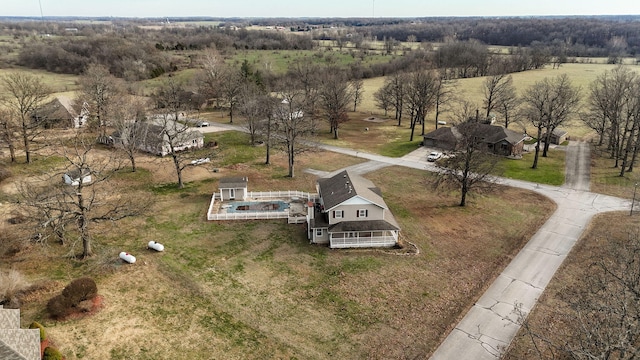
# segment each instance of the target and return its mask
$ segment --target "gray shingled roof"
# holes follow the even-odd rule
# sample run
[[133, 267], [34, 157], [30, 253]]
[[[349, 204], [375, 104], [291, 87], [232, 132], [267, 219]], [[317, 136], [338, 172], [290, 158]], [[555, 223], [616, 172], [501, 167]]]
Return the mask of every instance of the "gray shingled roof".
[[499, 142], [505, 140], [511, 144], [514, 145], [524, 140], [525, 137], [523, 133], [518, 132], [498, 126], [486, 124], [476, 124], [476, 129], [475, 134], [480, 137], [482, 137], [484, 142], [494, 144]]
[[329, 232], [346, 232], [351, 231], [355, 232], [362, 231], [392, 230], [400, 230], [398, 225], [392, 217], [394, 224], [388, 221], [382, 220], [352, 221], [344, 221], [333, 225], [329, 227]]
[[455, 133], [454, 132], [452, 127], [441, 127], [424, 135], [424, 138], [455, 143], [457, 140], [459, 134]]
[[40, 360], [40, 333], [38, 329], [20, 329], [20, 311], [17, 309], [4, 309], [0, 305], [0, 359], [5, 360]]
[[56, 98], [41, 107], [38, 111], [33, 114], [40, 118], [46, 118], [56, 120], [69, 120], [75, 117], [67, 107], [57, 98]]
[[221, 178], [219, 181], [219, 189], [229, 189], [233, 188], [234, 189], [247, 187], [248, 182], [248, 178], [246, 177], [224, 177], [226, 178]]
[[[478, 124], [473, 124], [474, 131], [474, 135], [482, 139], [482, 142], [494, 144], [504, 140], [514, 145], [524, 140], [525, 136], [521, 133], [495, 125], [476, 123]], [[454, 143], [458, 141], [462, 136], [455, 127], [444, 127], [435, 130], [424, 135], [424, 138], [428, 139], [432, 139]]]
[[356, 196], [359, 196], [385, 209], [388, 208], [382, 197], [379, 189], [369, 180], [345, 170], [329, 178], [322, 178], [318, 180], [320, 195], [323, 199], [325, 210], [326, 211]]

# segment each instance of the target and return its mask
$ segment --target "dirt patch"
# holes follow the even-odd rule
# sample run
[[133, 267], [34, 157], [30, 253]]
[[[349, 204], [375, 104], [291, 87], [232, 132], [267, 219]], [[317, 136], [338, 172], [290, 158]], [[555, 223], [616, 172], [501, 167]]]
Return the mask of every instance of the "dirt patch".
[[70, 314], [60, 320], [67, 321], [73, 321], [93, 316], [99, 311], [104, 308], [104, 297], [101, 295], [96, 295], [93, 299], [83, 302]]

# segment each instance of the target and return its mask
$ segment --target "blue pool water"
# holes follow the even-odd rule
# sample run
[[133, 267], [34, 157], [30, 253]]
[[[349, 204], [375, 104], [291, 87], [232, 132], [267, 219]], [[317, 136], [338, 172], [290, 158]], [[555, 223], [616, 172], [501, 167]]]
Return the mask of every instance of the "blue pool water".
[[244, 201], [230, 202], [226, 204], [231, 206], [227, 209], [227, 213], [257, 212], [269, 212], [273, 211], [278, 212], [283, 212], [288, 210], [289, 204], [283, 201], [279, 200], [273, 201]]

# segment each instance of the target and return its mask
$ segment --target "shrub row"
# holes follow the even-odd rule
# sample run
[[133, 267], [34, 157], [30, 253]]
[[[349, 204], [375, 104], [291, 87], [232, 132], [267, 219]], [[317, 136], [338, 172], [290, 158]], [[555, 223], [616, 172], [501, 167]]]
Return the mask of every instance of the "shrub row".
[[61, 360], [63, 359], [62, 355], [59, 350], [54, 347], [48, 347], [45, 348], [43, 353], [42, 360]]
[[46, 340], [47, 337], [44, 326], [39, 323], [34, 321], [30, 324], [29, 329], [39, 329], [40, 333], [40, 340], [41, 342]]
[[74, 280], [64, 288], [61, 294], [51, 298], [47, 304], [47, 310], [53, 318], [61, 318], [67, 316], [76, 308], [78, 308], [81, 302], [95, 298], [97, 295], [97, 286], [94, 280], [87, 277]]

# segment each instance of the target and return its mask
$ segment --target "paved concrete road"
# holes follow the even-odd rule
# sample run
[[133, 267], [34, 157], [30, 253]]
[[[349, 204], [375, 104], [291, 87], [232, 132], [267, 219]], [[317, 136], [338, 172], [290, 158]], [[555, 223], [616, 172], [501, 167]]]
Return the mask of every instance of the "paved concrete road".
[[588, 143], [582, 142], [571, 142], [567, 148], [566, 155], [566, 166], [565, 183], [563, 187], [584, 191], [590, 191], [590, 149]]
[[541, 186], [521, 181], [503, 180], [502, 184], [533, 190], [555, 200], [559, 207], [492, 284], [443, 342], [430, 359], [469, 359], [478, 360], [499, 358], [502, 350], [509, 344], [519, 329], [516, 315], [512, 312], [517, 304], [521, 304], [523, 312], [527, 313], [531, 310], [555, 273], [584, 231], [595, 214], [603, 212], [629, 209], [630, 201], [587, 192], [549, 186]]
[[236, 131], [247, 132], [247, 130], [242, 128], [242, 127], [230, 124], [224, 124], [212, 122], [211, 121], [209, 126], [201, 127], [194, 127], [194, 129], [196, 129], [203, 133], [208, 133], [226, 131], [232, 130]]
[[[546, 222], [497, 278], [446, 338], [432, 356], [431, 360], [491, 360], [498, 359], [502, 352], [510, 343], [519, 329], [514, 309], [518, 304], [525, 314], [530, 311], [576, 242], [581, 236], [595, 214], [604, 212], [625, 210], [629, 209], [631, 201], [589, 192], [589, 149], [586, 143], [571, 144], [567, 149], [566, 172], [568, 181], [561, 187], [545, 185], [510, 179], [499, 179], [498, 182], [505, 185], [531, 190], [544, 195], [556, 202], [558, 206], [556, 210]], [[391, 158], [330, 146], [318, 145], [326, 150], [369, 159], [377, 163], [384, 162], [391, 164], [432, 171], [436, 170], [435, 164], [426, 162], [426, 155], [430, 150], [421, 148], [400, 159]]]
[[566, 167], [566, 183], [561, 187], [549, 186], [502, 178], [500, 182], [506, 185], [532, 190], [544, 195], [557, 202], [557, 210], [524, 247], [452, 331], [432, 356], [432, 360], [464, 359], [483, 360], [498, 359], [505, 348], [510, 344], [520, 327], [517, 323], [517, 316], [513, 311], [516, 305], [520, 305], [525, 314], [531, 310], [559, 267], [582, 234], [595, 214], [611, 211], [627, 210], [631, 203], [627, 200], [588, 192], [589, 186], [589, 169], [590, 157], [588, 145], [584, 143], [572, 144], [567, 148]]
[[[507, 179], [498, 179], [502, 184], [534, 191], [544, 195], [556, 202], [558, 206], [556, 210], [546, 222], [491, 285], [459, 323], [455, 327], [431, 357], [432, 360], [493, 360], [499, 358], [503, 349], [508, 346], [519, 329], [516, 315], [512, 312], [517, 303], [527, 314], [533, 307], [555, 273], [586, 228], [594, 215], [604, 212], [626, 210], [630, 208], [630, 200], [622, 199], [588, 192], [589, 186], [589, 151], [587, 143], [568, 146], [566, 175], [568, 180], [563, 187], [543, 185], [522, 181]], [[427, 149], [421, 148], [402, 158], [391, 158], [328, 145], [315, 144], [326, 150], [367, 159], [377, 162], [431, 171], [437, 170], [434, 164], [426, 161]], [[359, 165], [361, 171], [365, 171], [366, 165]], [[382, 165], [372, 165], [371, 169]]]

